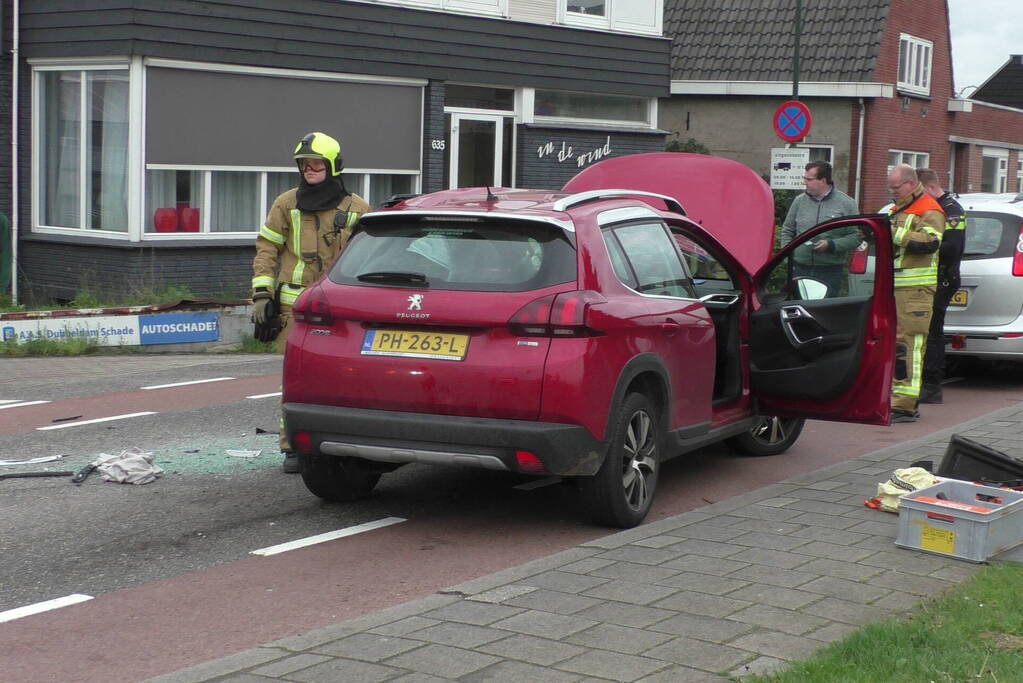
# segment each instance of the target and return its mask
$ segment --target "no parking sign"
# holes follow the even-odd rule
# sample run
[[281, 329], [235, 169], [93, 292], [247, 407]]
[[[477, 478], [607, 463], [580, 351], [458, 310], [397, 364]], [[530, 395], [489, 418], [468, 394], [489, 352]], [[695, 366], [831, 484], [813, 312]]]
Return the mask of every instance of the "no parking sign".
[[802, 102], [795, 100], [791, 100], [783, 103], [775, 110], [773, 118], [773, 128], [777, 135], [786, 142], [797, 142], [803, 139], [809, 132], [812, 122], [812, 118], [809, 108]]

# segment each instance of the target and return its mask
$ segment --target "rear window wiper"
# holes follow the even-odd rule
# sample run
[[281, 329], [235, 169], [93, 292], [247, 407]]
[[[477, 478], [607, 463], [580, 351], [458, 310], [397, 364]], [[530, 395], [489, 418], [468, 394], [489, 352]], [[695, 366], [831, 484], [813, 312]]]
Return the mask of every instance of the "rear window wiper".
[[429, 285], [426, 275], [422, 273], [418, 272], [386, 271], [375, 271], [357, 275], [357, 280], [365, 282], [372, 282], [406, 284], [425, 286]]

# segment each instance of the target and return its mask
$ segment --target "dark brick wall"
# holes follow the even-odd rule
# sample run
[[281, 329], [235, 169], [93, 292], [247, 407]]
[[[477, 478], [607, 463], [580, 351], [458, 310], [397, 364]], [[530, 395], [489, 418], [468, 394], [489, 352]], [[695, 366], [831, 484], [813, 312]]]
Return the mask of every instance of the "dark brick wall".
[[425, 89], [424, 96], [423, 164], [422, 173], [422, 192], [427, 193], [444, 189], [444, 159], [446, 153], [444, 149], [435, 149], [434, 144], [445, 141], [445, 121], [444, 116], [445, 84], [441, 81], [432, 80]]
[[605, 156], [614, 157], [640, 153], [664, 151], [666, 135], [662, 132], [643, 133], [584, 129], [541, 127], [524, 125], [518, 127], [517, 144], [517, 159], [518, 163], [517, 186], [522, 188], [559, 189], [583, 168], [598, 161]]
[[21, 279], [21, 300], [28, 305], [48, 303], [53, 300], [71, 300], [82, 288], [96, 294], [115, 295], [119, 293], [157, 289], [173, 284], [186, 286], [195, 297], [246, 297], [250, 286], [255, 243], [246, 245], [189, 247], [88, 245], [37, 239], [25, 239], [20, 243]]

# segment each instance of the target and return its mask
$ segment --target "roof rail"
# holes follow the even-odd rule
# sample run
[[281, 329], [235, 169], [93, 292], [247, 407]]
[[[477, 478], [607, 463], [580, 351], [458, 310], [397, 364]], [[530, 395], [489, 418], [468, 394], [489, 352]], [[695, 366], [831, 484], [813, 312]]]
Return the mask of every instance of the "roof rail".
[[573, 194], [558, 200], [553, 205], [553, 209], [557, 211], [564, 211], [571, 207], [588, 202], [604, 199], [629, 197], [633, 196], [642, 197], [650, 197], [662, 200], [667, 205], [667, 210], [685, 216], [685, 210], [678, 200], [669, 196], [645, 191], [622, 189], [601, 189], [581, 192]]

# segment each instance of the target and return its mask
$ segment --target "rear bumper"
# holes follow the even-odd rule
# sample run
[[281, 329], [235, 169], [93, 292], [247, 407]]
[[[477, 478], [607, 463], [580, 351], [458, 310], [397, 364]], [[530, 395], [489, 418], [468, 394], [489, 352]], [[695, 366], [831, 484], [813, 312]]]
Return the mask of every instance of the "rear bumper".
[[588, 430], [579, 425], [376, 410], [288, 402], [282, 405], [288, 438], [295, 444], [295, 433], [301, 431], [311, 434], [314, 452], [330, 455], [359, 457], [384, 463], [405, 463], [416, 462], [465, 466], [477, 468], [517, 471], [516, 450], [530, 451], [540, 459], [548, 473], [564, 476], [594, 475], [602, 463], [607, 448], [604, 442], [594, 439]]
[[[946, 353], [950, 355], [968, 356], [991, 360], [1023, 360], [1023, 336], [1014, 336], [1023, 334], [1023, 317], [1008, 325], [1000, 326], [953, 326], [946, 324], [944, 330], [946, 341]], [[961, 337], [965, 343], [962, 348], [953, 348], [951, 341], [952, 337]]]

